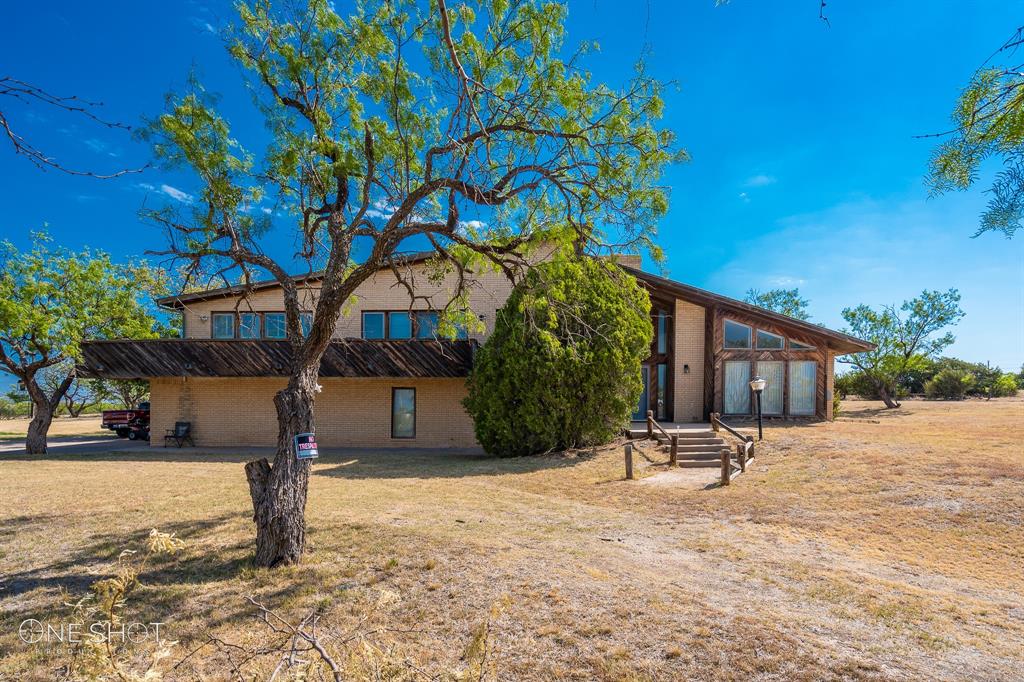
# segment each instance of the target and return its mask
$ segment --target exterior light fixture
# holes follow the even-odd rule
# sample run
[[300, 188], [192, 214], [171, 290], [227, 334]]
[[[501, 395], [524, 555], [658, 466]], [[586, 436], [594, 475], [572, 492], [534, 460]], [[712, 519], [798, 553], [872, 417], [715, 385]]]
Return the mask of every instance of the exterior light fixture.
[[684, 364], [683, 369], [683, 373], [685, 374], [689, 374], [690, 372], [690, 368], [688, 364]]
[[755, 393], [756, 399], [758, 423], [758, 441], [763, 440], [762, 402], [762, 394], [766, 386], [767, 382], [762, 376], [756, 375], [749, 383], [751, 390]]

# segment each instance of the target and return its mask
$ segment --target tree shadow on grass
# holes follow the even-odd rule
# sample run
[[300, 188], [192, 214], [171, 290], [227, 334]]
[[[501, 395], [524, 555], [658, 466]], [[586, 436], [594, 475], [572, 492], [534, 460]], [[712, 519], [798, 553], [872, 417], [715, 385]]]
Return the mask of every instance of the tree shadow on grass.
[[353, 449], [340, 454], [321, 458], [313, 470], [313, 475], [352, 479], [399, 479], [458, 478], [476, 476], [495, 476], [525, 474], [574, 466], [586, 460], [585, 456], [558, 454], [517, 457], [497, 457], [483, 454], [477, 450], [435, 449], [409, 449], [395, 450], [373, 449]]

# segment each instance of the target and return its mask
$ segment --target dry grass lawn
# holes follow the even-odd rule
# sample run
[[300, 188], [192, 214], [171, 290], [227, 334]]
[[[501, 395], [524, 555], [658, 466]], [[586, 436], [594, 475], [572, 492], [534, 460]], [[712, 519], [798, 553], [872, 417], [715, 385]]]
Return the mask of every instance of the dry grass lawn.
[[[154, 452], [0, 458], [0, 679], [49, 680], [59, 675], [60, 654], [18, 641], [17, 626], [27, 617], [57, 623], [64, 615], [59, 588], [81, 596], [95, 579], [109, 574], [121, 548], [140, 546], [151, 527], [176, 532], [188, 545], [178, 556], [151, 564], [125, 612], [132, 620], [164, 622], [164, 634], [178, 641], [172, 663], [213, 636], [249, 648], [274, 639], [244, 597], [251, 594], [295, 621], [313, 607], [324, 611], [321, 631], [343, 665], [393, 664], [415, 680], [465, 672], [473, 657], [465, 654], [487, 623], [488, 661], [498, 679], [565, 680], [770, 679], [1020, 679], [1024, 654], [1024, 400], [954, 403], [909, 401], [895, 412], [867, 402], [848, 402], [838, 422], [807, 426], [770, 426], [751, 470], [725, 489], [624, 482], [620, 447], [590, 454], [502, 460], [446, 453], [348, 453], [322, 457], [313, 468], [308, 509], [308, 559], [302, 566], [266, 572], [250, 567], [252, 530], [242, 456]], [[230, 679], [228, 656], [208, 645], [171, 672], [176, 679]], [[270, 655], [243, 664], [244, 679], [266, 678], [277, 661]], [[642, 463], [642, 477], [658, 470]]]
[[[84, 415], [78, 418], [64, 417], [55, 417], [49, 431], [49, 437], [63, 438], [75, 436], [86, 436], [111, 435], [109, 431], [100, 428], [101, 419], [99, 415]], [[24, 439], [30, 420], [26, 419], [12, 419], [8, 420], [0, 420], [0, 441], [8, 441], [16, 439]]]

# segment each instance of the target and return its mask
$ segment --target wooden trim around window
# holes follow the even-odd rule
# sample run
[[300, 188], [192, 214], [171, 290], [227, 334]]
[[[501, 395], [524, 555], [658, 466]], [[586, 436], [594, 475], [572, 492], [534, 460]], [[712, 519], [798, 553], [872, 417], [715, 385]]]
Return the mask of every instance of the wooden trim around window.
[[[390, 438], [400, 440], [416, 439], [418, 415], [416, 387], [393, 387], [391, 393], [390, 418]], [[411, 436], [396, 436], [394, 420], [395, 412], [395, 393], [400, 390], [408, 390], [412, 391], [413, 397], [413, 432]]]

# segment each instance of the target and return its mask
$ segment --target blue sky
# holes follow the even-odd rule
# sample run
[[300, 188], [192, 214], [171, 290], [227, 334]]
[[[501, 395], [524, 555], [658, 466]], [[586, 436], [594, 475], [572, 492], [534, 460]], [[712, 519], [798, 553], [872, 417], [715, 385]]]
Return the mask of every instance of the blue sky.
[[[816, 0], [775, 3], [740, 0], [716, 8], [714, 0], [627, 2], [587, 0], [570, 3], [569, 42], [595, 39], [602, 47], [587, 63], [596, 78], [615, 85], [624, 81], [645, 44], [651, 74], [678, 85], [667, 94], [665, 121], [692, 155], [691, 163], [670, 169], [665, 181], [672, 187], [671, 211], [659, 230], [670, 277], [740, 298], [747, 289], [798, 286], [810, 302], [814, 320], [841, 328], [840, 309], [848, 305], [897, 303], [926, 289], [960, 288], [967, 316], [955, 331], [958, 339], [950, 353], [1016, 370], [1024, 360], [1024, 235], [1011, 242], [993, 234], [972, 239], [985, 198], [986, 174], [976, 190], [929, 199], [922, 180], [932, 143], [913, 136], [947, 129], [952, 101], [973, 70], [1022, 23], [1024, 2], [876, 2], [833, 0], [828, 5], [829, 28], [819, 20]], [[107, 118], [132, 123], [161, 112], [165, 92], [181, 87], [190, 69], [196, 67], [207, 87], [222, 94], [222, 108], [240, 137], [259, 135], [260, 124], [215, 31], [235, 16], [229, 3], [195, 0], [169, 3], [19, 3], [11, 7], [0, 55], [5, 73], [62, 93], [103, 100]], [[0, 234], [20, 245], [45, 222], [57, 240], [72, 247], [95, 246], [122, 257], [162, 247], [162, 234], [135, 217], [141, 202], [195, 191], [187, 176], [158, 170], [106, 182], [42, 172], [0, 147], [3, 206]], [[149, 152], [126, 135], [41, 109], [8, 106], [9, 118], [24, 134], [67, 165], [101, 170], [144, 165]]]

